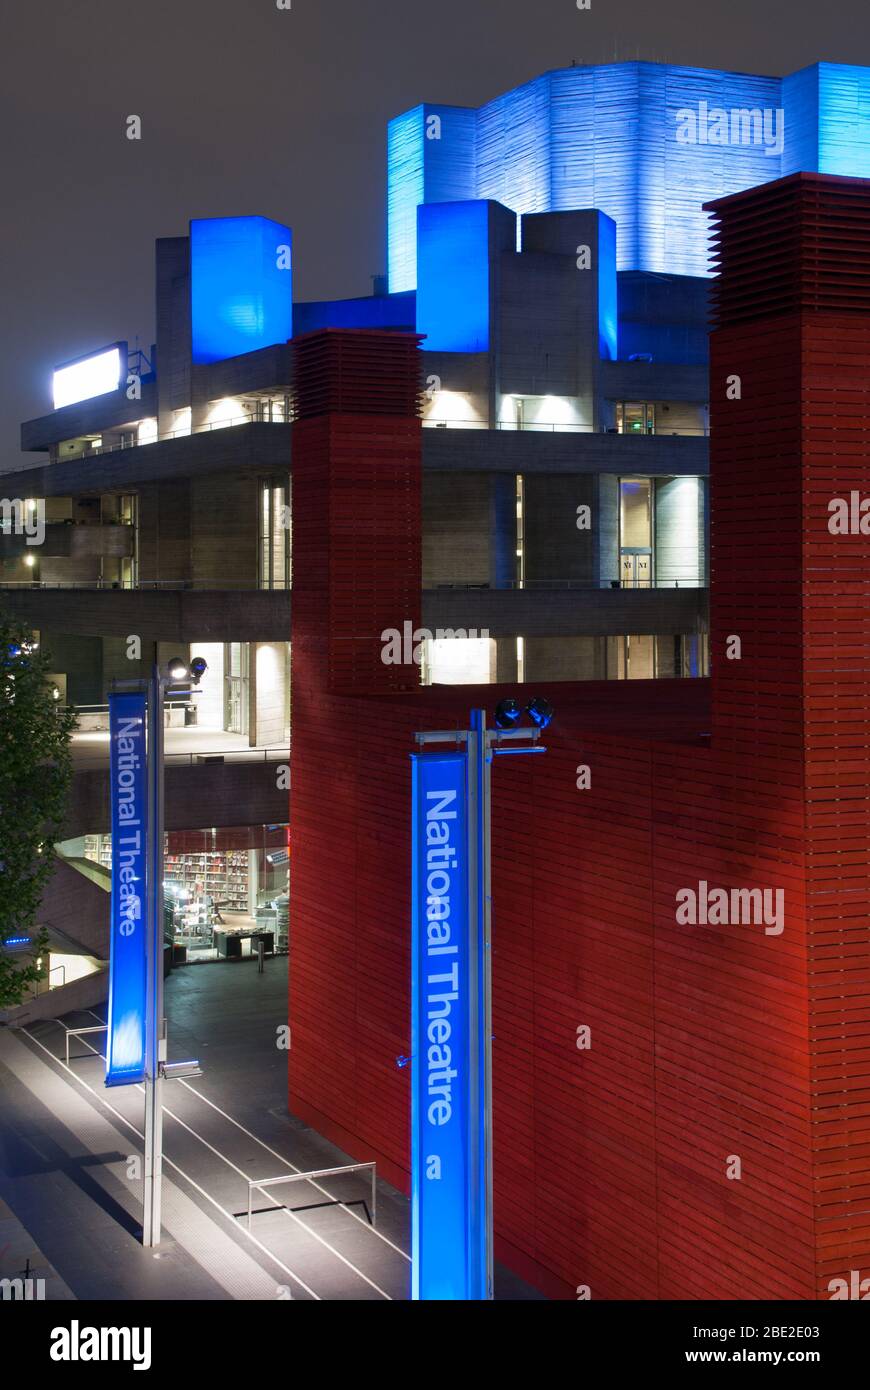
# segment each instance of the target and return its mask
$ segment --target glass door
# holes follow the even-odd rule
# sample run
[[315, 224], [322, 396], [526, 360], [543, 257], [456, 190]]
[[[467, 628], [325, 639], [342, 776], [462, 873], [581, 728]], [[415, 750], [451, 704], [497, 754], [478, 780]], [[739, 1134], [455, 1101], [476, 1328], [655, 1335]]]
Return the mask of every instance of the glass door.
[[631, 553], [623, 550], [621, 557], [621, 586], [628, 588], [651, 588], [652, 557], [650, 553], [638, 552]]
[[616, 406], [616, 415], [617, 431], [622, 434], [634, 434], [639, 435], [655, 433], [655, 404], [647, 402], [618, 402]]
[[653, 533], [653, 481], [648, 478], [622, 478], [619, 485], [620, 491], [620, 581], [623, 588], [651, 588], [654, 582], [652, 541]]
[[224, 726], [227, 731], [245, 736], [249, 731], [249, 649], [247, 643], [227, 643], [225, 647], [225, 717]]

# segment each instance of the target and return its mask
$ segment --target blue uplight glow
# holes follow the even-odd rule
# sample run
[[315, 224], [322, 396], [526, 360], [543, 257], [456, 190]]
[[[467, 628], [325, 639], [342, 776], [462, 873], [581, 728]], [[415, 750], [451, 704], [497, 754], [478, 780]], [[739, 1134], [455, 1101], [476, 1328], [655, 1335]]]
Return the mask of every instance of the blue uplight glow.
[[490, 275], [489, 252], [490, 204], [482, 201], [423, 204], [418, 210], [418, 267], [419, 281], [416, 300], [416, 332], [425, 335], [424, 350], [431, 351], [478, 353], [488, 351], [490, 318]]
[[[519, 214], [598, 208], [617, 224], [617, 269], [709, 276], [707, 244], [709, 221], [703, 203], [802, 170], [870, 178], [870, 68], [821, 62], [785, 78], [637, 62], [553, 70], [477, 109], [420, 107], [391, 121], [388, 145], [390, 289], [407, 291], [416, 285], [413, 208], [422, 203], [477, 198], [497, 201]], [[450, 140], [429, 138], [427, 114], [452, 110], [462, 132]], [[698, 114], [696, 140], [678, 141], [681, 114], [688, 111]], [[715, 113], [729, 116], [730, 138], [719, 142], [713, 132]], [[781, 143], [764, 135], [766, 118], [780, 123]], [[748, 132], [748, 138], [733, 138], [733, 130]]]
[[292, 229], [266, 218], [255, 216], [192, 220], [190, 230], [192, 360], [196, 363], [210, 363], [288, 341], [292, 336]]

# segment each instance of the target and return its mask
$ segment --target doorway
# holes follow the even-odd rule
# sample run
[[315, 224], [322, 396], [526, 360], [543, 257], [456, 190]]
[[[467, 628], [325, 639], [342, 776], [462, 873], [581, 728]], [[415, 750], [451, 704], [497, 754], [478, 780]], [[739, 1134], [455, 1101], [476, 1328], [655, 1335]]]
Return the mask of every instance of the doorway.
[[619, 483], [620, 499], [620, 586], [628, 588], [651, 588], [654, 582], [653, 553], [653, 483], [651, 478], [621, 478]]
[[248, 643], [226, 643], [225, 648], [224, 670], [225, 702], [225, 718], [224, 727], [228, 732], [245, 735], [249, 732], [250, 696], [249, 650]]

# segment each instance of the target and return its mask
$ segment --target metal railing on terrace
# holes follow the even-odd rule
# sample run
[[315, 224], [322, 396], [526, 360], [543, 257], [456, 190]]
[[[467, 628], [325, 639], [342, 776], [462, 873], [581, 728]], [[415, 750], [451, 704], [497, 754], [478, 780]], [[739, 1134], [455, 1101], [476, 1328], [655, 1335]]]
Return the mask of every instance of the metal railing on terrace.
[[134, 438], [127, 437], [116, 441], [89, 448], [80, 454], [64, 457], [63, 461], [73, 461], [165, 441], [237, 426], [251, 424], [267, 424], [284, 425], [292, 423], [292, 413], [287, 417], [276, 418], [262, 417], [254, 413], [247, 413], [241, 416], [219, 421], [210, 422], [193, 427], [189, 426], [175, 430], [158, 433], [141, 438], [137, 434]]
[[568, 579], [509, 581], [497, 584], [466, 582], [438, 582], [425, 587], [423, 593], [460, 592], [529, 591], [541, 592], [564, 591], [596, 591], [618, 589], [634, 590], [651, 589], [692, 589], [707, 588], [706, 583], [698, 579], [655, 579], [651, 581], [634, 581], [617, 579], [593, 581], [580, 581]]
[[620, 431], [614, 428], [600, 428], [596, 431], [591, 424], [530, 421], [519, 424], [512, 421], [497, 421], [494, 426], [483, 420], [449, 420], [423, 418], [423, 427], [464, 430], [494, 430], [512, 432], [526, 432], [604, 434], [635, 438], [672, 437], [708, 437], [710, 433], [709, 427], [681, 427], [673, 429], [664, 428], [646, 431]]
[[117, 580], [100, 579], [96, 580], [72, 580], [68, 581], [48, 580], [0, 581], [0, 589], [43, 590], [75, 590], [94, 591], [123, 589], [130, 592], [153, 591], [180, 591], [289, 593], [290, 589], [275, 588], [269, 589], [261, 588], [255, 584], [244, 586], [235, 585], [228, 589], [222, 589], [220, 585], [213, 581], [181, 579], [149, 580], [140, 580], [135, 583]]
[[[597, 590], [617, 588], [635, 589], [652, 588], [688, 588], [707, 587], [702, 581], [695, 579], [668, 579], [637, 581], [616, 579], [592, 581], [578, 581], [573, 579], [513, 580], [497, 583], [461, 581], [439, 581], [422, 586], [423, 593], [446, 590], [471, 591], [510, 590]], [[261, 589], [253, 585], [222, 590], [213, 582], [184, 580], [141, 581], [135, 585], [111, 581], [80, 581], [0, 581], [0, 590], [79, 590], [87, 592], [121, 590], [134, 593], [145, 592], [198, 592], [281, 593], [292, 594], [292, 589]]]
[[[200, 766], [217, 764], [288, 763], [290, 756], [290, 745], [257, 747], [241, 747], [193, 748], [177, 751], [164, 751], [164, 762], [167, 767], [182, 766]], [[91, 768], [101, 768], [106, 766], [109, 758], [109, 744], [107, 735], [104, 746], [90, 747], [81, 743], [77, 744], [73, 736], [73, 766], [76, 771]], [[75, 706], [77, 712], [81, 707]]]

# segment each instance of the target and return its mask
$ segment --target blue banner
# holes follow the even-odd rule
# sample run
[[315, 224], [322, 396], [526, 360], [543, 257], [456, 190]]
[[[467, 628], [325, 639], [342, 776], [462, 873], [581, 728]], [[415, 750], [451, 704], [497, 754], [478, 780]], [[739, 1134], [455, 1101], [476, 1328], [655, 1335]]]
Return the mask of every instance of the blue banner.
[[110, 969], [106, 1084], [110, 1086], [141, 1082], [145, 1076], [146, 956], [146, 840], [147, 818], [146, 746], [146, 697], [144, 692], [109, 694], [110, 726], [110, 791], [112, 844]]
[[413, 754], [412, 897], [412, 1298], [424, 1300], [465, 1300], [486, 1298], [485, 1236], [482, 1203], [482, 1100], [480, 1058], [479, 989], [480, 970], [477, 913], [470, 910], [468, 759], [464, 752]]

